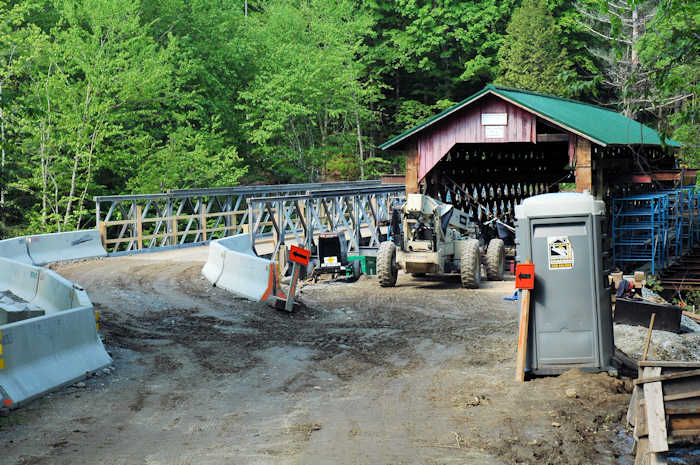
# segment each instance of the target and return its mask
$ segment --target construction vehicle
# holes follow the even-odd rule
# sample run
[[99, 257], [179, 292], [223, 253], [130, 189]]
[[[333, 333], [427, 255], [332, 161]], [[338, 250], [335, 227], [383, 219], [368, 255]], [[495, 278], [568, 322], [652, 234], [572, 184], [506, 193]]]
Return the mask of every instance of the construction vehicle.
[[454, 207], [422, 194], [408, 194], [406, 202], [400, 208], [393, 211], [389, 234], [390, 240], [381, 243], [377, 254], [377, 273], [379, 282], [382, 287], [393, 287], [396, 282], [399, 268], [418, 277], [432, 272], [437, 274], [460, 273], [462, 286], [466, 288], [479, 288], [481, 280], [481, 265], [483, 260], [488, 280], [503, 280], [505, 260], [504, 242], [500, 239], [491, 239], [486, 247], [480, 233], [479, 226], [470, 220], [468, 214]]

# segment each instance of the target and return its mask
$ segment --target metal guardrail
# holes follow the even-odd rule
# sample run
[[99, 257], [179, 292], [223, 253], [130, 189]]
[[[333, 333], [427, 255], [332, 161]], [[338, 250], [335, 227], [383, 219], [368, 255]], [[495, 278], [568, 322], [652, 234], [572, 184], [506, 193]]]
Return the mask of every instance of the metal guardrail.
[[370, 187], [317, 191], [299, 195], [268, 197], [253, 197], [248, 199], [249, 211], [249, 226], [253, 247], [263, 239], [268, 242], [271, 233], [274, 246], [273, 257], [277, 254], [282, 246], [289, 240], [307, 248], [312, 248], [314, 235], [322, 232], [342, 230], [347, 231], [348, 251], [359, 253], [363, 232], [369, 240], [368, 247], [378, 247], [380, 242], [380, 227], [382, 222], [390, 220], [392, 203], [405, 197], [405, 186], [393, 184]]
[[[204, 243], [210, 240], [249, 232], [250, 212], [248, 200], [253, 198], [260, 199], [271, 197], [286, 198], [318, 193], [342, 192], [346, 195], [356, 194], [373, 189], [391, 189], [403, 191], [404, 187], [399, 185], [389, 186], [383, 185], [377, 180], [365, 181], [276, 185], [246, 186], [223, 188], [191, 189], [171, 190], [165, 193], [106, 196], [93, 197], [96, 204], [96, 222], [104, 245], [109, 253], [136, 251], [188, 244]], [[273, 227], [270, 218], [256, 219], [257, 223], [270, 231]]]

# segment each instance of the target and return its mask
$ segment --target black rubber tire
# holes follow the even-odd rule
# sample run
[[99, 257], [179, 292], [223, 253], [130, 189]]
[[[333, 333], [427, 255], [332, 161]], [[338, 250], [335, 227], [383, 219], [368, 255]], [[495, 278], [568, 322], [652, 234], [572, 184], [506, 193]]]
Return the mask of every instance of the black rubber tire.
[[396, 283], [398, 274], [398, 268], [396, 262], [396, 245], [392, 242], [382, 242], [378, 250], [376, 266], [378, 280], [381, 287], [394, 287]]
[[490, 240], [487, 249], [485, 260], [487, 275], [488, 279], [492, 281], [501, 281], [504, 279], [505, 259], [505, 249], [503, 240], [495, 238]]
[[361, 263], [359, 260], [355, 260], [352, 262], [352, 266], [353, 274], [352, 279], [351, 279], [353, 282], [358, 280], [362, 274]]
[[462, 286], [466, 288], [474, 289], [479, 288], [481, 280], [481, 271], [480, 256], [479, 241], [475, 239], [468, 239], [462, 252], [460, 270]]

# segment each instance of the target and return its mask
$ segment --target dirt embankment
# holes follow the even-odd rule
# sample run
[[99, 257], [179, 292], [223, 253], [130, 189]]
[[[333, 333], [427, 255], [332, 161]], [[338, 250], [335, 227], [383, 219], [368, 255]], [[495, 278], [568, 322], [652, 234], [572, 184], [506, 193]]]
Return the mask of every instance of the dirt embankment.
[[199, 276], [207, 248], [63, 264], [56, 267], [63, 276], [84, 286], [100, 311], [103, 338], [115, 361], [116, 374], [89, 379], [85, 388], [69, 388], [30, 405], [0, 421], [1, 464], [336, 464], [630, 464], [629, 438], [622, 431], [621, 422], [629, 397], [620, 381], [603, 374], [591, 375], [576, 371], [554, 378], [542, 378], [523, 384], [513, 381], [518, 306], [502, 299], [512, 292], [512, 283], [486, 283], [479, 291], [461, 289], [457, 280], [414, 279], [401, 274], [397, 288], [383, 289], [370, 277], [353, 284], [328, 283], [304, 287], [301, 294], [309, 307], [293, 314], [275, 311], [211, 287]]

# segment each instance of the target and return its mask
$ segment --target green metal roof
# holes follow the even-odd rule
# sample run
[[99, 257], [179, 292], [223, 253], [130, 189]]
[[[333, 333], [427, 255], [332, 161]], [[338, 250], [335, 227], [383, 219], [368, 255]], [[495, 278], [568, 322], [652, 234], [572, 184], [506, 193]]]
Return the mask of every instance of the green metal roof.
[[[568, 99], [528, 91], [489, 84], [485, 88], [411, 129], [383, 143], [380, 148], [385, 150], [414, 135], [429, 126], [475, 101], [488, 94], [494, 94], [545, 119], [569, 131], [582, 136], [600, 145], [626, 145], [631, 144], [662, 145], [662, 140], [658, 132], [619, 113], [596, 106]], [[665, 139], [665, 145], [679, 147], [679, 143], [671, 139]]]

